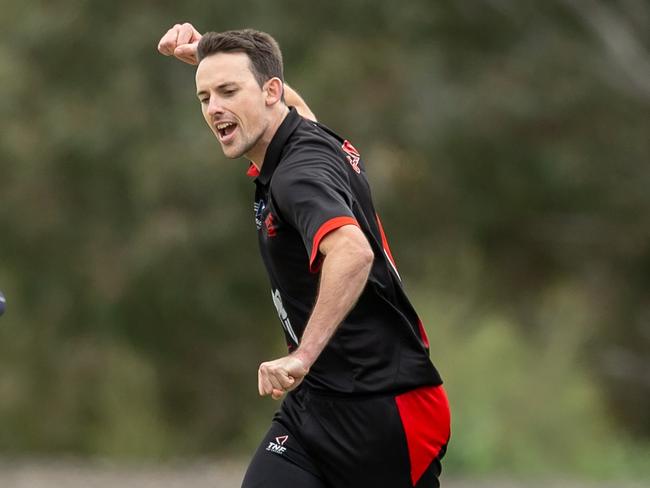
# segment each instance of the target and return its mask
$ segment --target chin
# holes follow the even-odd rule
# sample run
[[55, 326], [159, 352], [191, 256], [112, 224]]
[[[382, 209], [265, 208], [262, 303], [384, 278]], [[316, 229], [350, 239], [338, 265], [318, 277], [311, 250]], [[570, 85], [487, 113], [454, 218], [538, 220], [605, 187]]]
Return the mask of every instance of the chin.
[[225, 157], [229, 159], [235, 159], [239, 158], [243, 156], [243, 152], [238, 150], [237, 148], [224, 148], [222, 145], [222, 151]]
[[237, 154], [232, 154], [224, 152], [224, 156], [228, 159], [237, 159], [242, 156]]

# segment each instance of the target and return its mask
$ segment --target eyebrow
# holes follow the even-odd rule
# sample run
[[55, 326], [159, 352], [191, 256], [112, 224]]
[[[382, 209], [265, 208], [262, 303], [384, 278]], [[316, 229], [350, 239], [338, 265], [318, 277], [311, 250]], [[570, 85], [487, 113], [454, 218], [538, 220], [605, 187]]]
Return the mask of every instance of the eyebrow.
[[[216, 89], [219, 90], [226, 89], [230, 87], [237, 87], [237, 83], [235, 82], [226, 82], [217, 86]], [[197, 97], [200, 97], [202, 95], [208, 94], [208, 90], [202, 90], [198, 92], [197, 93]]]

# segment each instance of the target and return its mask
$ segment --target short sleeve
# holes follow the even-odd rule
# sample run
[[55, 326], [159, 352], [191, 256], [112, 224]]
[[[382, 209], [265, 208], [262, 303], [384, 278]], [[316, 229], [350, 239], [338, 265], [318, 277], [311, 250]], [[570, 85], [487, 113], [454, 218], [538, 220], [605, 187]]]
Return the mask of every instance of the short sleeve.
[[271, 187], [272, 195], [284, 219], [298, 231], [303, 241], [309, 260], [310, 272], [318, 272], [323, 258], [318, 249], [321, 241], [327, 234], [344, 225], [359, 225], [352, 211], [353, 199], [348, 180], [342, 169], [333, 161], [321, 160], [284, 163], [274, 174]]

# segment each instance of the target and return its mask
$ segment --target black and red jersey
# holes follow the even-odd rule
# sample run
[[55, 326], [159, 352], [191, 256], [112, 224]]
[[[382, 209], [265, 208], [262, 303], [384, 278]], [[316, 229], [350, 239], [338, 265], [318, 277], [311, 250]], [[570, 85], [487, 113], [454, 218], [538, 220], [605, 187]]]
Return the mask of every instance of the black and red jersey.
[[319, 243], [326, 234], [344, 225], [356, 225], [363, 231], [375, 255], [368, 282], [359, 299], [310, 370], [304, 382], [313, 388], [330, 392], [356, 394], [405, 391], [420, 386], [441, 384], [441, 378], [429, 358], [429, 344], [421, 322], [406, 296], [378, 216], [375, 211], [360, 154], [351, 144], [321, 124], [304, 119], [292, 108], [270, 142], [260, 173], [252, 165], [248, 175], [255, 177], [256, 188], [254, 210], [261, 254], [270, 279], [272, 298], [282, 324], [290, 352], [296, 349], [316, 301], [322, 257], [319, 252]]

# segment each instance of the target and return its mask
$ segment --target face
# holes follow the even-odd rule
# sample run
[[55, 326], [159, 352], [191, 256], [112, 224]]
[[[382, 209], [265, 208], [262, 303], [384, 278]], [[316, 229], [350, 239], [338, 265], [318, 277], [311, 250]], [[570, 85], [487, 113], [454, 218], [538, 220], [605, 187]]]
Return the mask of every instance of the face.
[[196, 75], [197, 95], [201, 103], [203, 116], [218, 140], [226, 157], [237, 158], [245, 155], [255, 161], [266, 151], [265, 136], [269, 130], [270, 110], [267, 83], [261, 88], [252, 73], [248, 56], [244, 53], [219, 53], [211, 55], [202, 60], [197, 69]]

